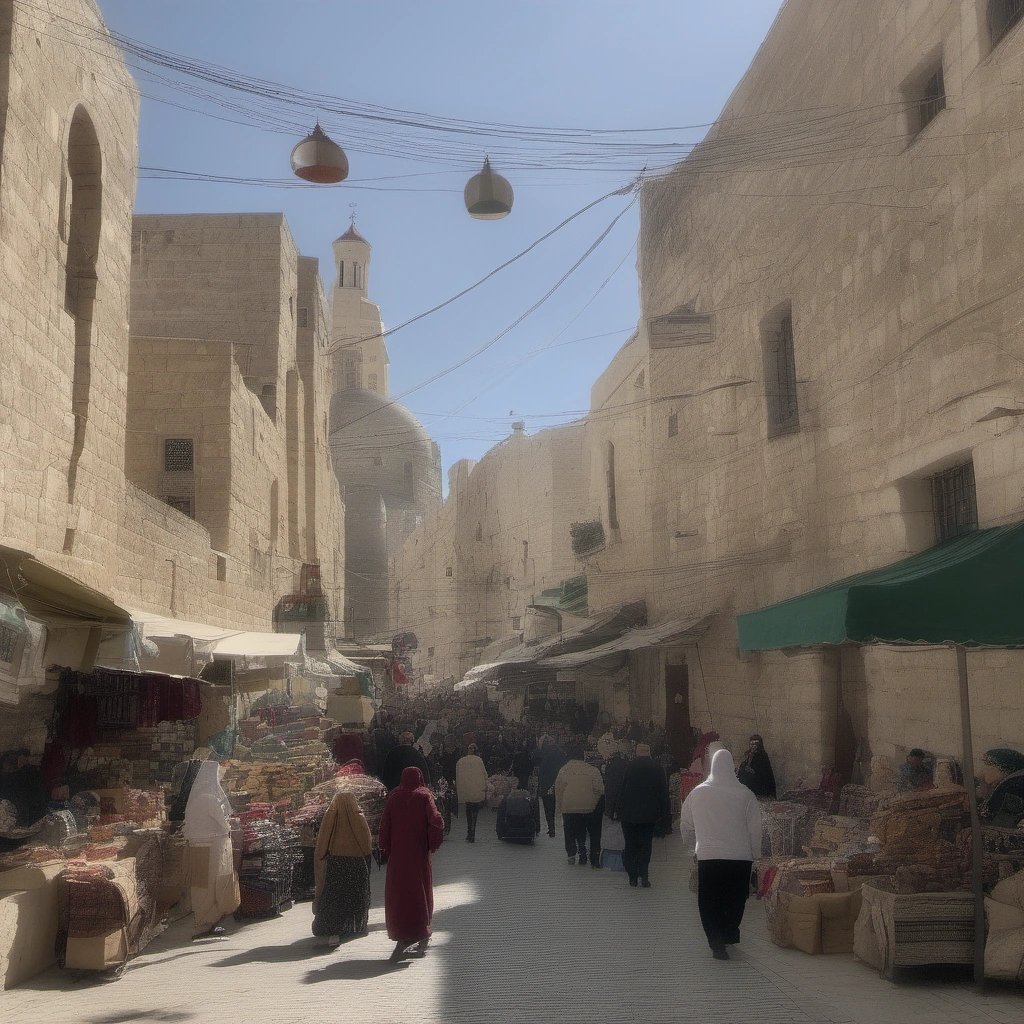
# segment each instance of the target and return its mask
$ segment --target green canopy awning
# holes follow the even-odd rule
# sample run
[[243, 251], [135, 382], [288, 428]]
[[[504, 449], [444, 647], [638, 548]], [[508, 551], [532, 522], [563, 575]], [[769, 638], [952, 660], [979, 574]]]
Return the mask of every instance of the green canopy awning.
[[738, 617], [740, 650], [747, 651], [780, 649], [800, 646], [849, 643], [928, 644], [953, 643], [967, 646], [1024, 647], [1024, 523], [978, 531], [874, 571], [870, 571]]

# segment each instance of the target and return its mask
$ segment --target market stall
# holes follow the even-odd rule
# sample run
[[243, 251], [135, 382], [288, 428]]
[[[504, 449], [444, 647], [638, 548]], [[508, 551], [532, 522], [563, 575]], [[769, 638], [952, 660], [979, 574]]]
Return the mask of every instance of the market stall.
[[975, 786], [968, 671], [968, 649], [977, 647], [1024, 648], [1024, 591], [1019, 584], [1024, 566], [1024, 523], [974, 532], [889, 566], [840, 581], [814, 591], [738, 617], [740, 650], [749, 651], [841, 644], [943, 645], [955, 650], [962, 740], [961, 752], [970, 825], [970, 869], [973, 904], [972, 952], [975, 982], [983, 985], [985, 945], [984, 874], [984, 839]]

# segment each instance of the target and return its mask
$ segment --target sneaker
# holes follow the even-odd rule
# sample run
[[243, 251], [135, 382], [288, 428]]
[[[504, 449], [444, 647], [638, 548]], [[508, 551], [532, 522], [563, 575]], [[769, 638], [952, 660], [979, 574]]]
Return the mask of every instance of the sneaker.
[[641, 887], [646, 888], [651, 888], [651, 881], [647, 878], [642, 878], [640, 881]]
[[333, 949], [340, 946], [342, 940], [340, 935], [332, 935], [328, 937], [328, 947]]
[[630, 887], [638, 887], [638, 880], [634, 878], [630, 878], [632, 879], [629, 879], [629, 883]]
[[724, 944], [717, 944], [711, 947], [713, 958], [717, 960], [729, 960], [730, 956]]

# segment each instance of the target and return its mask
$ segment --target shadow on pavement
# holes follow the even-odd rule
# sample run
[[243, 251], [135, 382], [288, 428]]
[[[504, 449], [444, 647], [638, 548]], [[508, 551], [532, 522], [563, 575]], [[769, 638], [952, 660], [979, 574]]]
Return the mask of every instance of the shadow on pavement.
[[142, 1010], [120, 1011], [116, 1013], [85, 1018], [86, 1024], [132, 1024], [132, 1022], [148, 1021], [161, 1022], [161, 1024], [173, 1024], [193, 1018], [194, 1014], [189, 1012], [152, 1009], [150, 1010]]
[[229, 967], [255, 963], [284, 963], [301, 961], [336, 952], [328, 947], [316, 945], [316, 939], [311, 936], [304, 936], [293, 943], [282, 945], [270, 945], [245, 949], [210, 965], [216, 967]]
[[402, 971], [412, 966], [408, 960], [394, 963], [386, 958], [369, 960], [342, 960], [315, 971], [308, 972], [303, 980], [305, 984], [342, 980], [369, 980]]

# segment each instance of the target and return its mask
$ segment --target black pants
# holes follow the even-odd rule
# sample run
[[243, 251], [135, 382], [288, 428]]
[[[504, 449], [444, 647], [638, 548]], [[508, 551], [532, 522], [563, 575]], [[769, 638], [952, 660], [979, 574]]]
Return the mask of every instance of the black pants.
[[555, 795], [551, 793], [543, 796], [542, 800], [548, 833], [551, 835], [555, 835], [556, 803]]
[[729, 943], [738, 943], [740, 938], [739, 928], [749, 893], [752, 861], [711, 859], [698, 861], [698, 907], [702, 925], [709, 943], [713, 947]]
[[621, 825], [624, 838], [623, 864], [631, 882], [648, 878], [652, 849], [655, 823], [623, 823]]
[[464, 804], [466, 814], [467, 830], [467, 837], [471, 838], [475, 838], [475, 834], [478, 815], [483, 803], [481, 802], [468, 802]]
[[592, 813], [563, 814], [563, 828], [566, 853], [569, 857], [578, 856], [582, 861], [587, 859], [587, 841], [589, 835], [590, 847], [589, 859], [591, 864], [598, 865], [600, 862], [603, 807], [603, 803]]

